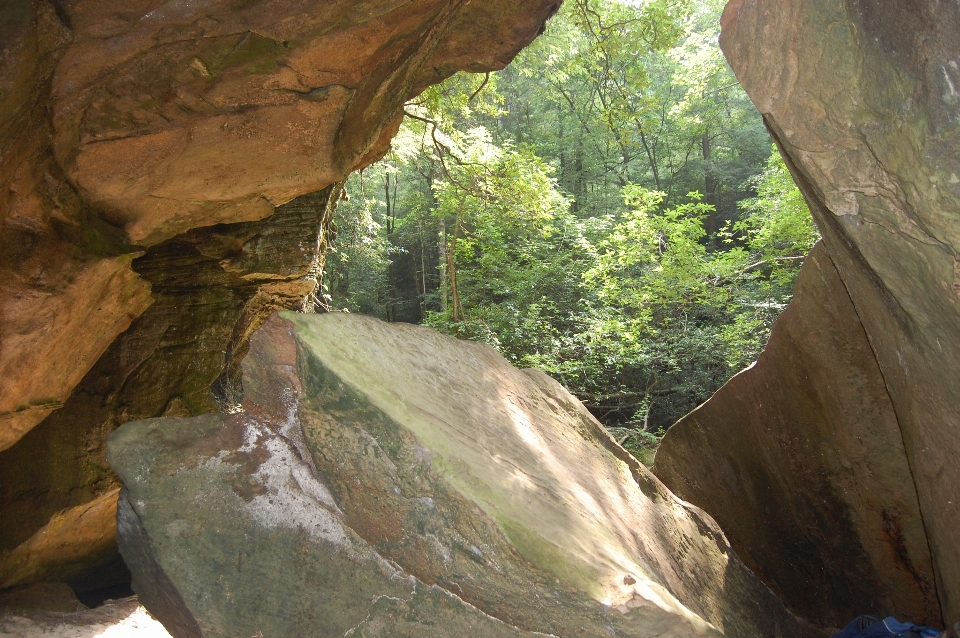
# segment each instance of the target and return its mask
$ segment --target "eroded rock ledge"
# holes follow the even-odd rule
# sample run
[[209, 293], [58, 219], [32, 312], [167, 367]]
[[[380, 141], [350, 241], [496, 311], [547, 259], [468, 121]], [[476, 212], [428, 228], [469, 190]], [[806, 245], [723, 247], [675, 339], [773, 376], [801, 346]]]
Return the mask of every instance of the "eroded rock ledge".
[[109, 459], [127, 485], [119, 505], [120, 543], [142, 603], [176, 636], [222, 635], [415, 636], [659, 636], [820, 636], [824, 632], [796, 620], [737, 558], [710, 517], [678, 500], [612, 440], [578, 400], [541, 372], [515, 369], [488, 346], [460, 341], [429, 329], [345, 314], [285, 315], [271, 319], [253, 338], [251, 352], [244, 361], [245, 413], [127, 423], [111, 436]]
[[231, 402], [247, 336], [276, 308], [298, 308], [313, 289], [322, 260], [337, 182], [383, 155], [399, 125], [405, 100], [458, 70], [498, 70], [537, 35], [559, 4], [554, 0], [288, 1], [215, 0], [201, 3], [100, 0], [11, 0], [0, 5], [0, 294], [0, 451], [0, 552], [12, 549], [38, 531], [56, 511], [93, 501], [118, 485], [104, 461], [104, 437], [124, 421], [163, 414], [189, 415], [218, 409], [209, 390], [214, 381], [223, 406]]

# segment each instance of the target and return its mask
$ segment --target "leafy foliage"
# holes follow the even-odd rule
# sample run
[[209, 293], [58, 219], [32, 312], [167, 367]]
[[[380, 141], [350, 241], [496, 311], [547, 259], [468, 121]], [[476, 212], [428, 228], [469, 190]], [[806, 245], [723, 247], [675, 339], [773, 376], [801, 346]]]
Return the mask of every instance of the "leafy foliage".
[[802, 199], [752, 107], [723, 60], [716, 43], [719, 0], [653, 0], [640, 5], [609, 0], [568, 1], [543, 35], [503, 72], [486, 76], [459, 75], [427, 90], [407, 106], [408, 116], [389, 156], [348, 182], [349, 199], [338, 208], [339, 235], [325, 281], [330, 308], [373, 314], [389, 320], [424, 322], [452, 335], [487, 342], [518, 365], [541, 368], [571, 388], [632, 452], [649, 461], [663, 430], [715, 391], [726, 379], [758, 356], [774, 319], [788, 301], [800, 262], [818, 236]]

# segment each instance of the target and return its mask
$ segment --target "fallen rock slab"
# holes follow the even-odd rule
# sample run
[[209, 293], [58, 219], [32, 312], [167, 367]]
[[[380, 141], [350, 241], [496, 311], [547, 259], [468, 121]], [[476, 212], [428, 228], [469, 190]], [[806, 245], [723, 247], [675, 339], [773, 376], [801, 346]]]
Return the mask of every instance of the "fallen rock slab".
[[884, 3], [861, 0], [731, 0], [724, 11], [720, 44], [740, 82], [765, 119], [806, 199], [870, 342], [896, 415], [924, 523], [944, 625], [951, 626], [960, 616], [960, 333], [960, 12], [960, 3], [935, 0], [893, 0]]
[[118, 506], [118, 540], [142, 603], [176, 636], [310, 635], [315, 636], [684, 636], [791, 637], [828, 635], [794, 618], [733, 553], [716, 524], [700, 510], [679, 500], [612, 440], [583, 406], [556, 382], [540, 372], [515, 369], [489, 347], [450, 338], [429, 329], [346, 314], [280, 314], [255, 333], [243, 365], [244, 413], [183, 419], [163, 418], [128, 423], [110, 437], [108, 459], [125, 484]]
[[735, 376], [710, 399], [669, 429], [656, 455], [655, 473], [676, 495], [707, 510], [721, 526], [739, 555], [796, 613], [825, 624], [841, 625], [862, 613], [897, 616], [937, 627], [941, 616], [925, 529], [896, 414], [877, 362], [851, 300], [824, 245], [818, 244], [806, 259], [795, 285], [793, 302], [776, 321], [767, 346], [755, 364]]

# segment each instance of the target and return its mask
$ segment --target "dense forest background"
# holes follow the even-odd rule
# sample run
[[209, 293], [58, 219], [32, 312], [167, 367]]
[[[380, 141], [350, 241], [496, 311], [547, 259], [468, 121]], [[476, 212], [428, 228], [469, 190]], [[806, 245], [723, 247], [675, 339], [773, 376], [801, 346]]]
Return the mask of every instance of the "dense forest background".
[[606, 0], [567, 0], [546, 31], [503, 72], [485, 75], [459, 74], [408, 103], [405, 121], [388, 157], [350, 178], [336, 217], [338, 232], [317, 303], [321, 309], [368, 313], [386, 320], [426, 324], [453, 335], [490, 344], [516, 365], [540, 368], [562, 382], [635, 454], [647, 461], [663, 431], [758, 356], [776, 317], [789, 301], [801, 261], [818, 237], [808, 212], [759, 116], [727, 66], [717, 44], [722, 0], [654, 0], [640, 4]]

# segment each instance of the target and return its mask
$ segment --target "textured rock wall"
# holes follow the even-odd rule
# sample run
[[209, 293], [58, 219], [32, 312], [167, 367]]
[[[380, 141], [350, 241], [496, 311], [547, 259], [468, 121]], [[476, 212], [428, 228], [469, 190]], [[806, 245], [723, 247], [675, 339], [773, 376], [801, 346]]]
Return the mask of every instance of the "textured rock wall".
[[5, 514], [0, 530], [0, 549], [10, 549], [24, 541], [60, 509], [81, 505], [120, 484], [105, 462], [105, 439], [114, 428], [128, 420], [166, 414], [183, 416], [219, 410], [212, 385], [225, 409], [236, 401], [238, 361], [245, 350], [248, 337], [273, 310], [302, 306], [315, 285], [312, 277], [320, 265], [332, 213], [331, 200], [339, 196], [339, 188], [330, 187], [318, 193], [302, 197], [278, 208], [276, 214], [265, 220], [197, 229], [156, 246], [132, 262], [136, 274], [151, 285], [154, 302], [111, 346], [82, 381], [64, 406], [27, 434], [17, 445], [0, 453], [0, 508]]
[[97, 218], [68, 183], [52, 152], [53, 125], [49, 83], [60, 58], [69, 45], [71, 34], [50, 3], [12, 0], [0, 7], [0, 204], [0, 378], [0, 450], [8, 448], [45, 417], [63, 405], [75, 385], [110, 344], [150, 303], [149, 287], [129, 269], [134, 253], [124, 246], [120, 233]]
[[826, 625], [841, 626], [860, 613], [871, 610], [938, 625], [941, 620], [929, 550], [897, 419], [878, 365], [845, 287], [822, 243], [817, 245], [807, 258], [796, 283], [794, 300], [777, 321], [764, 351], [754, 365], [735, 376], [709, 400], [669, 429], [657, 454], [655, 473], [680, 497], [712, 512], [750, 568], [798, 613]]
[[119, 508], [119, 541], [142, 602], [176, 635], [443, 636], [696, 636], [779, 637], [824, 635], [822, 630], [796, 620], [737, 558], [710, 517], [674, 497], [643, 467], [619, 447], [576, 399], [541, 371], [518, 371], [488, 346], [460, 341], [426, 328], [339, 313], [316, 315], [284, 313], [257, 332], [244, 364], [244, 413], [130, 422], [111, 435], [108, 457], [126, 484]]
[[[775, 3], [752, 0], [731, 0], [724, 13], [721, 46], [743, 86], [765, 118], [809, 204], [873, 352], [891, 403], [916, 491], [944, 620], [960, 618], [960, 349], [960, 51], [960, 4], [935, 0], [785, 0]], [[880, 512], [879, 502], [890, 494], [860, 494], [863, 503]], [[821, 531], [826, 539], [839, 531], [828, 523]], [[913, 543], [907, 552], [922, 555], [922, 545]], [[843, 418], [843, 428], [855, 427], [855, 417]], [[842, 376], [823, 383], [841, 383]]]
[[334, 184], [384, 153], [401, 120], [403, 101], [458, 70], [483, 71], [502, 68], [542, 27], [559, 5], [553, 1], [378, 0], [331, 3], [325, 0], [215, 0], [199, 3], [172, 3], [159, 0], [11, 0], [0, 7], [0, 379], [0, 550], [9, 550], [38, 531], [55, 511], [92, 501], [117, 485], [103, 460], [105, 435], [125, 420], [163, 414], [193, 414], [217, 409], [210, 384], [224, 407], [233, 403], [245, 339], [273, 309], [299, 307], [314, 286]]
[[[478, 71], [502, 68], [539, 30], [558, 5], [548, 2], [433, 0], [349, 3], [222, 0], [180, 6], [157, 1], [84, 0], [55, 5], [43, 0], [14, 0], [4, 4], [2, 55], [4, 95], [0, 117], [3, 264], [1, 370], [17, 380], [0, 393], [0, 446], [7, 447], [61, 404], [110, 343], [150, 303], [149, 287], [129, 270], [129, 260], [142, 250], [197, 227], [263, 219], [294, 197], [322, 189], [383, 154], [401, 119], [404, 100], [461, 68]], [[83, 317], [84, 339], [69, 339], [77, 330], [77, 316]]]

